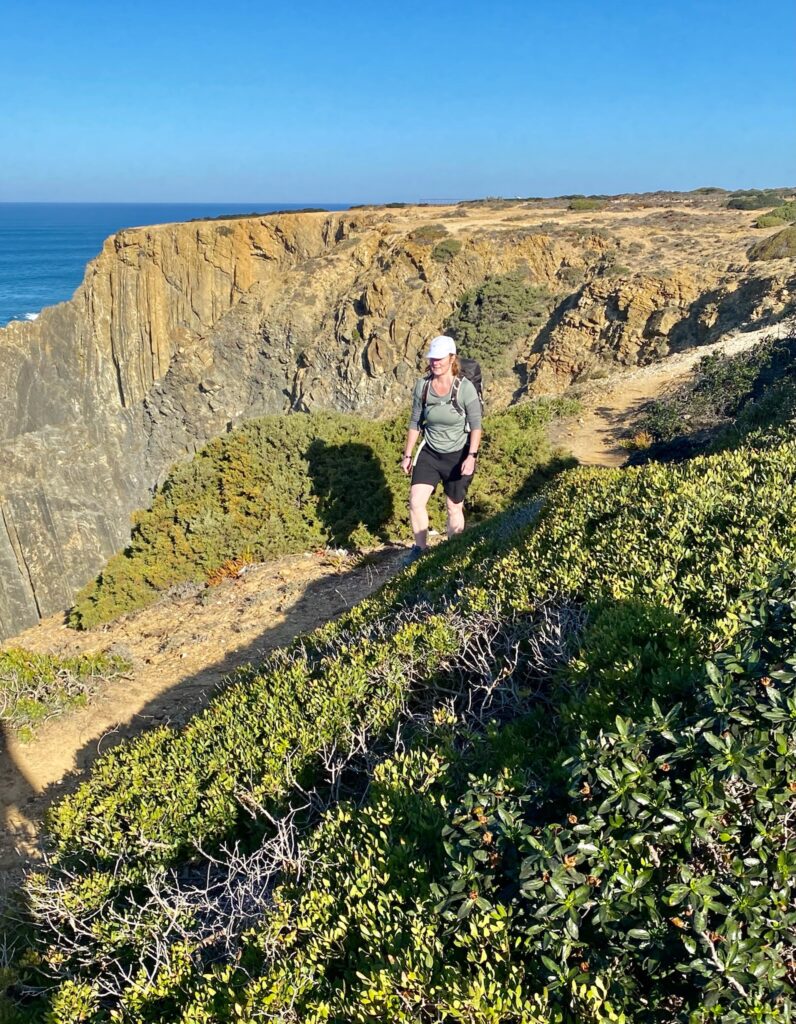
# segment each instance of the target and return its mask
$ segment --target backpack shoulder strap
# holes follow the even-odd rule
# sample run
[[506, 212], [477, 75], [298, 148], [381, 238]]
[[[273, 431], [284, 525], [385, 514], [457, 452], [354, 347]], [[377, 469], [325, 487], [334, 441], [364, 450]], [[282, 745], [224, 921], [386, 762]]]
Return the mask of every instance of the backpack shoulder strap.
[[454, 377], [451, 392], [451, 404], [459, 415], [465, 415], [465, 411], [461, 406], [458, 399], [460, 387], [463, 379], [459, 376], [456, 377]]
[[426, 409], [429, 390], [431, 381], [428, 377], [424, 381], [421, 393], [421, 413], [419, 425], [421, 431], [425, 431], [426, 415]]

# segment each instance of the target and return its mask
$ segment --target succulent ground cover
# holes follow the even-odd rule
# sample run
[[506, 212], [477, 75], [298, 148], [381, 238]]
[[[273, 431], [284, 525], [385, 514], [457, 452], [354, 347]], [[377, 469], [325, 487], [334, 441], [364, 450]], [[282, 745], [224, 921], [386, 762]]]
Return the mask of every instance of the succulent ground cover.
[[43, 991], [51, 1021], [297, 1021], [639, 1022], [788, 1020], [793, 992], [794, 872], [793, 794], [796, 709], [792, 670], [796, 592], [788, 564], [796, 559], [796, 440], [786, 433], [679, 465], [567, 472], [550, 484], [541, 502], [516, 506], [432, 554], [340, 619], [240, 675], [186, 730], [158, 729], [101, 757], [85, 785], [52, 810], [50, 865], [27, 883], [26, 898], [37, 930], [17, 968], [17, 991]]

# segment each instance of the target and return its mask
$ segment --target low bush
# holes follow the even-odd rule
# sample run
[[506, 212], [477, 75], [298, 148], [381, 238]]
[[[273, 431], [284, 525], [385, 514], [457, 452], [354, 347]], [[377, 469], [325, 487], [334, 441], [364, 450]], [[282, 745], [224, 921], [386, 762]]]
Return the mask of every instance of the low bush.
[[754, 244], [748, 251], [748, 258], [753, 261], [781, 259], [796, 257], [796, 225], [786, 228]]
[[715, 427], [736, 419], [748, 404], [771, 390], [778, 380], [791, 376], [795, 366], [796, 344], [792, 338], [778, 339], [769, 338], [762, 341], [750, 349], [732, 356], [716, 353], [703, 357], [697, 364], [690, 378], [672, 394], [652, 402], [639, 422], [639, 429], [650, 434], [656, 442], [667, 442], [680, 435]]
[[749, 190], [749, 191], [733, 194], [726, 204], [729, 209], [752, 210], [777, 207], [783, 205], [785, 201], [780, 192], [773, 190]]
[[779, 226], [796, 221], [796, 202], [791, 201], [758, 218], [755, 223], [756, 227], [763, 228]]
[[449, 234], [448, 230], [443, 224], [435, 223], [424, 224], [414, 229], [408, 236], [410, 240], [424, 245], [438, 242]]
[[498, 369], [513, 357], [516, 344], [537, 331], [548, 320], [553, 304], [553, 297], [545, 287], [531, 283], [519, 271], [508, 275], [490, 277], [479, 286], [464, 293], [460, 299], [456, 311], [446, 323], [444, 331], [454, 337], [462, 351], [477, 359], [487, 368]]
[[[405, 505], [408, 483], [398, 464], [408, 417], [376, 422], [348, 414], [314, 413], [252, 420], [239, 429], [211, 442], [190, 461], [176, 466], [154, 498], [151, 509], [136, 513], [129, 548], [111, 559], [98, 578], [79, 593], [69, 616], [69, 625], [85, 629], [150, 604], [171, 587], [186, 581], [204, 582], [228, 562], [245, 557], [251, 562], [325, 546], [362, 547], [405, 537], [408, 530]], [[539, 482], [564, 464], [547, 443], [544, 426], [555, 415], [572, 411], [572, 402], [554, 401], [516, 407], [488, 418], [479, 467], [467, 500], [471, 516], [484, 516], [505, 507], [516, 493], [528, 494], [529, 480]], [[444, 508], [440, 498], [431, 503], [432, 526], [444, 527]]]
[[574, 197], [569, 201], [568, 209], [575, 211], [596, 211], [605, 208], [605, 199], [596, 197]]
[[[636, 704], [617, 713], [601, 708], [602, 671], [613, 655], [598, 639], [610, 637], [623, 610], [604, 606], [609, 620], [592, 620], [593, 637], [583, 643], [582, 690], [592, 697], [593, 717], [571, 719], [573, 670], [566, 666], [549, 692], [535, 694], [542, 707], [508, 724], [475, 730], [442, 704], [406, 752], [377, 764], [365, 800], [344, 800], [282, 856], [282, 881], [224, 963], [206, 962], [198, 948], [177, 942], [171, 960], [152, 974], [132, 969], [121, 998], [108, 999], [105, 975], [74, 975], [55, 994], [53, 1020], [106, 1021], [109, 1006], [126, 1022], [206, 1022], [272, 1020], [415, 1022], [422, 1007], [425, 1018], [497, 1024], [594, 1024], [611, 1021], [637, 1024], [787, 1022], [793, 1009], [796, 914], [791, 894], [796, 848], [791, 822], [796, 790], [796, 580], [790, 570], [760, 592], [746, 594], [733, 646], [700, 668], [692, 653], [675, 655], [676, 672], [666, 674], [677, 623], [654, 610], [630, 615], [647, 665], [638, 665], [637, 687], [617, 686], [617, 697], [635, 696]], [[119, 954], [119, 931], [101, 939]], [[653, 657], [648, 642], [658, 634], [664, 643]], [[646, 685], [650, 668], [658, 674], [657, 688]], [[218, 908], [217, 929], [230, 911]], [[163, 947], [157, 932], [146, 943]]]
[[444, 264], [450, 263], [454, 258], [462, 249], [462, 243], [456, 239], [450, 238], [444, 240], [436, 245], [432, 251], [431, 255], [436, 262]]
[[[791, 822], [796, 788], [794, 581], [792, 575], [748, 599], [752, 609], [735, 646], [692, 675], [686, 701], [654, 702], [636, 718], [619, 714], [611, 726], [582, 733], [572, 741], [565, 792], [551, 793], [548, 778], [534, 771], [527, 745], [532, 733], [522, 721], [482, 738], [442, 727], [424, 746], [379, 766], [365, 806], [346, 804], [328, 814], [306, 848], [311, 876], [286, 883], [275, 892], [274, 906], [243, 946], [250, 968], [197, 983], [184, 1019], [209, 1008], [208, 995], [224, 976], [245, 1020], [254, 1020], [265, 1005], [277, 1019], [417, 1021], [419, 1012], [435, 1020], [633, 1023], [787, 1021], [794, 1003], [796, 913], [791, 894], [796, 848]], [[155, 999], [146, 1009], [163, 1012]]]
[[31, 738], [36, 726], [68, 709], [81, 705], [104, 683], [129, 669], [129, 664], [119, 657], [99, 654], [62, 658], [47, 654], [37, 654], [17, 647], [0, 652], [0, 723], [18, 732], [22, 739]]

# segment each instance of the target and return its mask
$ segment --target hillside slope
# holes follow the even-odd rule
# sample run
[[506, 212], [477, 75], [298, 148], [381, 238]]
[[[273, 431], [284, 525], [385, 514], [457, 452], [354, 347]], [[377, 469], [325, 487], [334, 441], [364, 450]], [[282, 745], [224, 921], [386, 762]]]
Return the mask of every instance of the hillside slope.
[[0, 425], [3, 472], [0, 484], [0, 637], [11, 634], [71, 602], [74, 593], [129, 536], [129, 513], [142, 504], [173, 462], [243, 419], [262, 414], [313, 409], [360, 410], [374, 417], [394, 411], [404, 401], [424, 340], [439, 330], [462, 294], [492, 275], [518, 274], [549, 296], [542, 318], [511, 341], [503, 369], [494, 373], [490, 402], [499, 407], [518, 392], [559, 393], [572, 381], [612, 366], [651, 361], [664, 352], [706, 342], [743, 322], [769, 322], [793, 299], [793, 270], [789, 260], [749, 264], [745, 253], [757, 236], [751, 213], [721, 208], [716, 197], [695, 195], [620, 197], [594, 213], [569, 210], [565, 201], [460, 204], [456, 207], [357, 210], [339, 214], [306, 214], [130, 229], [108, 240], [72, 301], [43, 312], [34, 323], [14, 324], [0, 331]]

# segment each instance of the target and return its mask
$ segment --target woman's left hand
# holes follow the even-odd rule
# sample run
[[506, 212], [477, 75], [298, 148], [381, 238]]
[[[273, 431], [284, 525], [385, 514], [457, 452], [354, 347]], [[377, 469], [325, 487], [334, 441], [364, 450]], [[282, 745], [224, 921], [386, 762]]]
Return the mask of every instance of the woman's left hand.
[[472, 456], [468, 455], [463, 461], [461, 470], [462, 476], [471, 476], [475, 473], [476, 459]]

